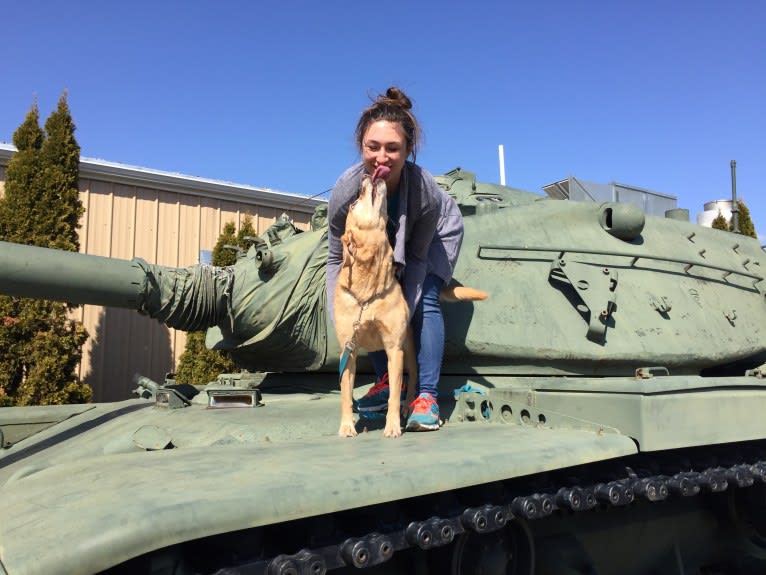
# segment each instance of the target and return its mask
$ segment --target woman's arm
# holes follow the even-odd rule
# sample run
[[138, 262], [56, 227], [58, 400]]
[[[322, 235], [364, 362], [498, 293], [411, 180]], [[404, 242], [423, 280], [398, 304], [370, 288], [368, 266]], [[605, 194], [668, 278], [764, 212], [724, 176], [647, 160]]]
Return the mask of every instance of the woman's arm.
[[403, 293], [408, 305], [411, 318], [417, 305], [421, 299], [423, 283], [428, 270], [428, 256], [430, 247], [436, 233], [441, 207], [441, 196], [437, 195], [443, 193], [431, 176], [427, 172], [421, 171], [409, 192], [408, 218], [412, 219], [411, 232], [406, 244], [405, 254], [406, 264], [402, 281]]

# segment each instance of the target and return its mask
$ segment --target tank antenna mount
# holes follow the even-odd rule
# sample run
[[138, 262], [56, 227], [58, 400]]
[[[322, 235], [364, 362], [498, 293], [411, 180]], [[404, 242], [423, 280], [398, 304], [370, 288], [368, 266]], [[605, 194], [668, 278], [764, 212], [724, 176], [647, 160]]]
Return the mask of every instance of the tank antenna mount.
[[731, 160], [730, 164], [731, 168], [732, 203], [732, 232], [736, 233], [740, 233], [739, 224], [739, 211], [736, 193], [736, 160]]

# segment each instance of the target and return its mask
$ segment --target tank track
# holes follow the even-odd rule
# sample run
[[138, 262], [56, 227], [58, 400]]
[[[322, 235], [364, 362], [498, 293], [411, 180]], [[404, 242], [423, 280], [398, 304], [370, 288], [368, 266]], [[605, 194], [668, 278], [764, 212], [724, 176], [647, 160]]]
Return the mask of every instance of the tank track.
[[[495, 532], [515, 522], [535, 521], [558, 514], [579, 514], [601, 509], [625, 507], [640, 501], [651, 503], [722, 493], [731, 489], [743, 490], [766, 483], [766, 445], [760, 442], [756, 445], [746, 444], [699, 448], [635, 456], [463, 489], [456, 492], [379, 505], [367, 509], [339, 512], [331, 517], [315, 518], [281, 525], [289, 531], [307, 529], [306, 541], [315, 540], [318, 544], [306, 546], [294, 553], [268, 554], [268, 548], [279, 547], [277, 535], [269, 545], [268, 536], [261, 548], [262, 558], [217, 570], [217, 575], [320, 575], [340, 568], [365, 568], [386, 563], [398, 552], [414, 548], [427, 551], [447, 546], [463, 533], [485, 534]], [[335, 528], [329, 542], [317, 538], [316, 521], [325, 526], [332, 524]], [[391, 505], [396, 505], [395, 516], [407, 508], [413, 516], [424, 510], [427, 518], [398, 517], [389, 523]], [[349, 536], [343, 525], [354, 525], [360, 532]], [[304, 522], [315, 523], [313, 529]]]

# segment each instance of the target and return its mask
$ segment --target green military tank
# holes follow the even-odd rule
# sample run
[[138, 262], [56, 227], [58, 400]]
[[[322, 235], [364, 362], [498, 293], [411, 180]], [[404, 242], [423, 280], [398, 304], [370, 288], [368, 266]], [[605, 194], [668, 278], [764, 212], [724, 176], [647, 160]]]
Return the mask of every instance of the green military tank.
[[[669, 218], [646, 216], [635, 205], [557, 201], [505, 187], [478, 183], [470, 172], [456, 170], [437, 179], [460, 204], [465, 218], [465, 239], [455, 277], [458, 282], [490, 292], [489, 301], [444, 304], [447, 340], [439, 403], [446, 423], [440, 431], [383, 439], [381, 419], [359, 418], [357, 438], [339, 438], [338, 347], [326, 313], [324, 283], [327, 237], [320, 212], [309, 231], [299, 233], [286, 221], [279, 221], [228, 269], [206, 266], [178, 269], [10, 244], [0, 244], [1, 292], [10, 295], [133, 308], [179, 330], [207, 329], [207, 346], [228, 350], [247, 371], [223, 375], [202, 389], [172, 378], [157, 383], [137, 376], [136, 398], [116, 403], [0, 409], [0, 575], [109, 573], [301, 575], [342, 574], [718, 574], [766, 572], [766, 319], [764, 252], [755, 240]], [[370, 373], [357, 376], [357, 398], [373, 383]]]

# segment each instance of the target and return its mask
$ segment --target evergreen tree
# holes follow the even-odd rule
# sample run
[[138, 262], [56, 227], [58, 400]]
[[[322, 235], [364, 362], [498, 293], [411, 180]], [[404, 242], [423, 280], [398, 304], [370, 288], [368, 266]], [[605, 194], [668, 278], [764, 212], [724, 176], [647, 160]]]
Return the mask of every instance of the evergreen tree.
[[[33, 104], [23, 123], [14, 133], [13, 142], [17, 149], [6, 170], [5, 195], [0, 201], [0, 239], [19, 243], [72, 250], [78, 250], [77, 228], [83, 211], [77, 190], [79, 167], [79, 147], [74, 137], [74, 126], [64, 92], [56, 109], [46, 121], [46, 133], [40, 129], [37, 103]], [[91, 389], [77, 380], [75, 370], [81, 359], [81, 347], [88, 337], [81, 324], [71, 319], [69, 313], [75, 306], [52, 302], [30, 300], [0, 296], [0, 405], [55, 404], [85, 402], [91, 399]]]
[[[215, 380], [220, 373], [231, 373], [236, 370], [236, 366], [228, 353], [222, 351], [210, 350], [205, 347], [205, 332], [188, 332], [185, 349], [180, 358], [176, 372], [176, 380], [183, 383], [190, 383], [196, 385], [203, 385]], [[252, 224], [252, 216], [246, 216], [238, 233], [234, 222], [229, 222], [224, 225], [224, 229], [217, 241], [212, 253], [212, 265], [219, 267], [224, 267], [234, 265], [237, 259], [237, 251], [225, 246], [236, 246], [245, 251], [250, 245], [246, 238], [255, 236], [255, 231]]]
[[714, 230], [715, 229], [726, 231], [730, 230], [729, 224], [727, 220], [719, 210], [717, 217], [712, 221], [711, 226]]
[[84, 209], [79, 199], [78, 183], [80, 148], [74, 137], [75, 126], [66, 99], [66, 91], [59, 100], [57, 108], [49, 117], [45, 124], [46, 138], [41, 149], [45, 187], [44, 203], [56, 207], [55, 214], [46, 230], [50, 234], [48, 246], [71, 251], [79, 251], [79, 238], [77, 232]]
[[227, 222], [212, 251], [212, 265], [222, 267], [234, 265], [236, 262], [236, 252], [225, 246], [232, 246], [237, 245], [236, 227], [234, 222]]
[[[749, 210], [742, 200], [738, 200], [739, 211], [738, 218], [738, 225], [740, 233], [749, 237], [758, 238], [752, 221]], [[730, 229], [732, 229], [733, 225], [730, 225]]]
[[6, 170], [5, 193], [0, 200], [0, 240], [21, 243], [28, 243], [29, 238], [33, 236], [31, 227], [36, 219], [38, 206], [35, 199], [41, 195], [40, 184], [41, 161], [40, 152], [44, 139], [44, 134], [39, 125], [39, 112], [35, 101], [22, 123], [13, 135], [13, 142], [17, 150], [9, 162]]
[[[742, 200], [737, 201], [739, 207], [738, 218], [738, 226], [740, 234], [755, 238], [758, 237], [750, 215], [750, 211]], [[727, 231], [733, 231], [733, 216], [727, 220], [719, 211], [718, 215], [711, 224], [711, 228]]]

